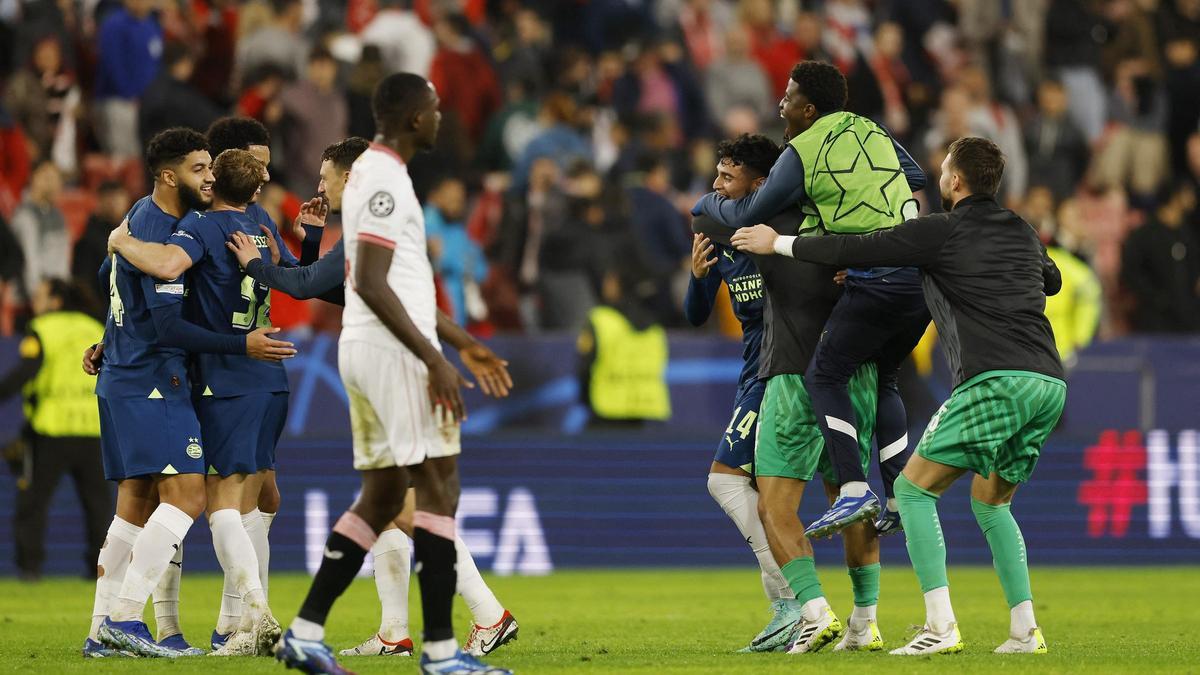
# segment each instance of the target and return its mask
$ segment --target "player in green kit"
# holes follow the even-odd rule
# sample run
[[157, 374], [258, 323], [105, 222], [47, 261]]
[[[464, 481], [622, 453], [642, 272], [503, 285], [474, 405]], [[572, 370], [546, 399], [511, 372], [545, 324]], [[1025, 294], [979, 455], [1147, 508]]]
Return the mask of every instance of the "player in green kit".
[[1064, 372], [1044, 310], [1046, 296], [1059, 292], [1061, 277], [1032, 227], [995, 201], [1005, 162], [994, 142], [969, 136], [953, 142], [942, 168], [940, 190], [947, 212], [915, 219], [889, 230], [859, 236], [807, 237], [782, 236], [763, 224], [738, 231], [731, 240], [739, 250], [761, 254], [779, 253], [799, 260], [832, 265], [914, 265], [921, 268], [924, 290], [950, 363], [955, 386], [950, 397], [932, 418], [912, 457], [895, 483], [909, 554], [924, 592], [927, 616], [924, 627], [910, 643], [892, 654], [919, 655], [962, 651], [963, 643], [949, 597], [945, 544], [937, 511], [938, 498], [966, 472], [975, 472], [971, 488], [971, 508], [988, 543], [1010, 611], [1010, 637], [994, 651], [998, 653], [1046, 653], [1046, 643], [1034, 616], [1025, 544], [1010, 507], [1016, 488], [1030, 478], [1044, 443], [1060, 417], [1065, 400]]

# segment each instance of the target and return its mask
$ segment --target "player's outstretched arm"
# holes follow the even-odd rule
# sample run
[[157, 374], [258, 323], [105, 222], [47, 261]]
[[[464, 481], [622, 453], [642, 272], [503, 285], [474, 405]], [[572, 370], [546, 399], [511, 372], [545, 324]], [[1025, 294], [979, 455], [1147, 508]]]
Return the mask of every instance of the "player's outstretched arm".
[[144, 273], [158, 279], [169, 280], [177, 279], [192, 266], [193, 260], [186, 251], [178, 245], [149, 242], [139, 240], [130, 233], [126, 221], [113, 230], [108, 239], [108, 247], [110, 252], [118, 253], [132, 265]]
[[164, 346], [180, 348], [191, 353], [205, 353], [243, 355], [262, 361], [280, 361], [294, 357], [297, 352], [293, 343], [274, 339], [270, 336], [281, 331], [279, 327], [263, 327], [245, 335], [227, 335], [211, 331], [184, 319], [177, 307], [152, 307], [151, 312], [158, 338], [158, 343]]
[[260, 252], [250, 237], [240, 232], [235, 232], [226, 246], [236, 257], [242, 268], [254, 279], [298, 299], [318, 298], [337, 305], [344, 305], [345, 259], [341, 241], [325, 256], [310, 264], [294, 268], [280, 267], [262, 259]]
[[513, 386], [513, 381], [507, 369], [508, 362], [501, 358], [485, 345], [481, 343], [441, 311], [437, 311], [437, 332], [440, 339], [452, 345], [458, 352], [463, 363], [474, 376], [484, 394], [499, 398], [506, 397]]
[[863, 267], [899, 265], [923, 266], [933, 264], [942, 246], [955, 225], [944, 213], [907, 221], [894, 228], [861, 235], [839, 235], [804, 237], [781, 236], [768, 226], [760, 225], [739, 230], [732, 239], [734, 246], [740, 250], [761, 255], [781, 254], [799, 260], [840, 267]]
[[441, 407], [450, 412], [456, 422], [466, 418], [460, 387], [464, 386], [473, 387], [415, 326], [400, 300], [386, 281], [393, 255], [391, 248], [360, 238], [357, 243], [358, 253], [354, 262], [355, 272], [353, 278], [354, 288], [364, 302], [397, 339], [427, 366], [429, 377], [429, 391], [434, 414]]

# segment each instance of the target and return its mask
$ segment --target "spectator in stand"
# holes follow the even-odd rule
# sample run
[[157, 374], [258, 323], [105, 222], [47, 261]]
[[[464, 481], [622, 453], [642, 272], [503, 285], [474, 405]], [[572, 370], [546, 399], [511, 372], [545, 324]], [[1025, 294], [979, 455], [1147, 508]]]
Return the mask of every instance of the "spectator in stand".
[[268, 24], [243, 35], [236, 46], [235, 69], [238, 81], [264, 64], [272, 64], [280, 68], [288, 79], [299, 77], [304, 70], [309, 50], [307, 40], [302, 33], [303, 17], [303, 0], [270, 0], [271, 19]]
[[236, 91], [230, 88], [234, 73], [239, 21], [239, 4], [234, 0], [195, 0], [189, 4], [195, 13], [194, 20], [199, 32], [198, 40], [201, 44], [192, 83], [209, 99], [224, 106], [232, 105]]
[[1101, 48], [1109, 33], [1109, 27], [1091, 3], [1086, 0], [1051, 0], [1046, 17], [1045, 44], [1045, 64], [1053, 75], [1061, 80], [1069, 94], [1071, 115], [1090, 142], [1096, 141], [1102, 133], [1107, 116], [1105, 89], [1100, 74], [1098, 65], [1101, 61]]
[[531, 167], [536, 160], [545, 157], [553, 158], [560, 168], [565, 168], [578, 160], [591, 160], [591, 150], [587, 141], [572, 125], [576, 115], [576, 103], [570, 96], [562, 92], [555, 92], [543, 97], [537, 120], [540, 130], [524, 147], [513, 170], [513, 188], [522, 191], [528, 184]]
[[1005, 165], [1001, 187], [1008, 205], [1019, 205], [1024, 196], [1028, 181], [1028, 165], [1025, 150], [1023, 133], [1018, 119], [1011, 107], [995, 99], [992, 94], [990, 78], [980, 66], [969, 66], [960, 73], [960, 82], [971, 98], [970, 123], [977, 134], [995, 142], [1004, 155]]
[[411, 72], [428, 78], [436, 49], [436, 43], [432, 32], [411, 9], [411, 2], [407, 0], [379, 0], [379, 12], [364, 28], [359, 36], [363, 44], [376, 45], [381, 49], [387, 72]]
[[493, 50], [498, 62], [498, 68], [502, 81], [507, 83], [522, 82], [528, 84], [531, 95], [539, 95], [548, 89], [550, 78], [550, 65], [553, 52], [552, 38], [549, 28], [533, 10], [522, 9], [517, 11], [514, 17], [510, 36]]
[[109, 234], [122, 222], [132, 203], [128, 190], [122, 183], [115, 181], [105, 181], [99, 186], [96, 210], [89, 217], [83, 232], [74, 245], [71, 257], [71, 277], [76, 283], [91, 289], [96, 298], [107, 297], [106, 284], [102, 284], [96, 272], [107, 255], [107, 243]]
[[1171, 168], [1173, 172], [1181, 172], [1186, 168], [1185, 139], [1195, 131], [1200, 120], [1200, 97], [1195, 95], [1200, 88], [1200, 4], [1192, 0], [1165, 0], [1161, 3], [1162, 19], [1159, 29], [1160, 41], [1163, 47], [1169, 118], [1165, 129], [1171, 154]]
[[337, 64], [330, 52], [319, 45], [310, 54], [304, 79], [286, 86], [281, 93], [285, 184], [295, 194], [310, 194], [313, 178], [320, 173], [321, 155], [325, 148], [347, 137], [348, 111], [345, 95], [337, 86]]
[[769, 82], [759, 63], [750, 56], [750, 35], [743, 26], [735, 24], [727, 32], [725, 38], [725, 56], [711, 65], [704, 76], [710, 114], [713, 119], [723, 121], [734, 108], [747, 108], [765, 123], [779, 115], [774, 105], [776, 92], [771, 91]]
[[1163, 129], [1167, 120], [1166, 96], [1161, 86], [1150, 74], [1149, 66], [1142, 60], [1123, 61], [1117, 66], [1114, 86], [1108, 107], [1114, 130], [1107, 136], [1105, 145], [1098, 152], [1093, 170], [1093, 182], [1099, 187], [1122, 187], [1144, 202], [1153, 199], [1166, 177], [1168, 166], [1168, 153]]
[[869, 60], [869, 66], [877, 83], [882, 101], [882, 122], [891, 134], [899, 139], [907, 138], [911, 125], [905, 93], [911, 81], [910, 73], [901, 58], [904, 37], [900, 25], [890, 22], [881, 23], [875, 33], [873, 53]]
[[752, 50], [755, 59], [759, 62], [771, 85], [772, 91], [783, 92], [786, 88], [791, 69], [799, 61], [795, 43], [786, 38], [777, 28], [774, 7], [770, 0], [742, 0], [739, 10], [740, 21], [750, 31]]
[[669, 164], [660, 155], [646, 155], [639, 160], [637, 173], [626, 193], [629, 204], [629, 219], [630, 227], [644, 261], [648, 278], [655, 286], [653, 305], [660, 319], [669, 325], [678, 325], [681, 319], [679, 300], [683, 293], [674, 293], [673, 287], [690, 263], [691, 244], [687, 220], [671, 200], [671, 174]]
[[163, 67], [155, 81], [147, 89], [143, 95], [139, 112], [139, 131], [143, 147], [148, 145], [150, 139], [159, 132], [172, 127], [186, 127], [203, 132], [214, 121], [224, 113], [190, 83], [195, 69], [195, 56], [187, 45], [177, 42], [167, 42], [163, 55]]
[[726, 4], [720, 0], [686, 0], [678, 12], [676, 29], [685, 46], [692, 63], [702, 72], [719, 63], [725, 58], [725, 48], [728, 43], [730, 31], [734, 30], [733, 16]]
[[1025, 146], [1029, 161], [1031, 183], [1048, 186], [1056, 199], [1064, 199], [1075, 191], [1087, 168], [1090, 151], [1087, 139], [1068, 113], [1067, 92], [1059, 81], [1047, 78], [1037, 87], [1037, 112], [1025, 129]]
[[26, 138], [22, 129], [11, 116], [3, 102], [0, 102], [0, 216], [11, 216], [21, 197], [21, 193], [30, 176], [31, 165]]
[[53, 158], [58, 161], [60, 169], [66, 172], [75, 172], [76, 116], [80, 101], [80, 93], [73, 74], [65, 70], [61, 46], [57, 38], [52, 36], [40, 39], [35, 44], [31, 59], [27, 67], [20, 70], [9, 81], [5, 93], [5, 101], [9, 110], [29, 138], [34, 150], [34, 159]]
[[251, 117], [269, 127], [277, 125], [282, 116], [282, 108], [279, 97], [285, 84], [284, 71], [276, 65], [268, 63], [260, 66], [246, 75], [244, 82], [245, 88], [236, 104], [236, 111], [239, 116]]
[[1134, 331], [1145, 333], [1175, 333], [1200, 331], [1200, 240], [1192, 228], [1186, 226], [1188, 215], [1195, 209], [1196, 199], [1191, 186], [1183, 184], [1167, 190], [1155, 213], [1145, 224], [1129, 233], [1122, 250], [1121, 281], [1134, 297], [1132, 324]]
[[95, 131], [106, 154], [123, 159], [140, 157], [142, 148], [138, 132], [138, 100], [157, 75], [163, 50], [163, 34], [156, 15], [152, 12], [155, 0], [124, 0], [123, 6], [110, 12], [99, 28], [97, 76], [94, 93], [96, 101]]
[[[523, 325], [528, 332], [540, 329], [542, 309], [538, 299], [537, 288], [541, 281], [542, 271], [540, 267], [542, 242], [548, 227], [559, 223], [566, 218], [567, 198], [560, 185], [561, 170], [553, 156], [543, 156], [531, 161], [526, 187], [511, 192], [503, 209], [500, 242], [497, 248], [496, 259], [514, 281], [520, 295], [518, 302]], [[590, 294], [590, 287], [585, 283], [575, 284], [583, 294]]]
[[368, 44], [363, 47], [359, 60], [352, 68], [346, 83], [346, 94], [348, 117], [348, 132], [350, 136], [371, 139], [375, 136], [375, 124], [371, 104], [372, 95], [376, 86], [387, 74], [380, 48], [376, 45]]
[[466, 187], [458, 178], [445, 178], [435, 184], [428, 197], [424, 212], [427, 239], [434, 268], [452, 305], [452, 317], [457, 325], [464, 326], [487, 319], [487, 312], [480, 291], [480, 286], [487, 276], [488, 268], [481, 249], [468, 235], [464, 218], [466, 211]]
[[15, 307], [19, 304], [18, 297], [18, 288], [23, 285], [24, 259], [20, 244], [13, 233], [7, 221], [0, 214], [0, 336], [11, 335], [13, 330], [12, 320]]
[[1058, 240], [1056, 234], [1056, 223], [1053, 217], [1054, 199], [1051, 190], [1044, 186], [1035, 186], [1030, 189], [1021, 214], [1038, 232], [1050, 258], [1059, 269], [1062, 279], [1062, 287], [1058, 294], [1047, 297], [1044, 312], [1052, 327], [1059, 356], [1067, 367], [1074, 366], [1077, 351], [1087, 347], [1093, 340], [1098, 329], [1101, 312], [1102, 290], [1100, 280], [1087, 263], [1065, 248]]
[[473, 156], [475, 146], [483, 134], [488, 118], [502, 106], [501, 90], [491, 62], [471, 36], [471, 27], [464, 16], [457, 14], [438, 19], [433, 26], [438, 47], [431, 65], [429, 78], [438, 93], [444, 117], [443, 124], [449, 124], [449, 129], [459, 128], [466, 137], [459, 136], [469, 150], [463, 156]]
[[24, 278], [24, 296], [27, 300], [44, 278], [65, 278], [69, 277], [70, 255], [70, 237], [62, 212], [55, 206], [63, 187], [61, 174], [52, 161], [45, 159], [35, 166], [25, 198], [14, 214], [12, 221], [12, 230], [21, 247], [25, 261]]

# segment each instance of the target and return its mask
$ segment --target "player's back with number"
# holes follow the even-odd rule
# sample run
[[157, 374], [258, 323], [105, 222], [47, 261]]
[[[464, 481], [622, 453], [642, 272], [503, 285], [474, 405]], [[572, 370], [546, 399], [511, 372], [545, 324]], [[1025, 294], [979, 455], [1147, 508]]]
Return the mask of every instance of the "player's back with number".
[[[234, 232], [243, 232], [255, 242], [265, 259], [270, 257], [265, 235], [253, 218], [242, 212], [231, 210], [216, 210], [202, 213], [191, 210], [179, 223], [169, 242], [180, 246], [191, 256], [193, 263], [189, 276], [190, 289], [184, 308], [185, 319], [218, 333], [242, 335], [270, 325], [270, 289], [243, 273], [234, 256], [225, 248], [225, 243]], [[222, 396], [259, 392], [288, 391], [286, 372], [282, 363], [255, 360], [242, 355], [198, 353], [194, 355], [197, 386]]]
[[[393, 151], [373, 143], [354, 163], [343, 197], [343, 223], [346, 259], [351, 267], [357, 258], [361, 241], [393, 249], [393, 255], [387, 278], [388, 284], [402, 300], [406, 311], [423, 336], [440, 349], [436, 331], [436, 300], [432, 269], [428, 257], [423, 214], [406, 167]], [[354, 286], [354, 272], [352, 268], [348, 273], [342, 340], [360, 340], [383, 346], [401, 347], [400, 342], [361, 299]]]
[[[161, 281], [148, 276], [115, 254], [109, 274], [109, 313], [106, 319], [104, 365], [97, 381], [97, 395], [112, 398], [131, 396], [147, 397], [157, 390], [162, 397], [188, 396], [186, 373], [186, 353], [183, 349], [160, 346], [151, 309], [181, 303], [184, 295], [184, 280]], [[160, 208], [149, 195], [140, 200], [130, 209], [128, 218], [130, 234], [139, 239], [151, 242], [166, 242], [174, 231], [177, 219]]]

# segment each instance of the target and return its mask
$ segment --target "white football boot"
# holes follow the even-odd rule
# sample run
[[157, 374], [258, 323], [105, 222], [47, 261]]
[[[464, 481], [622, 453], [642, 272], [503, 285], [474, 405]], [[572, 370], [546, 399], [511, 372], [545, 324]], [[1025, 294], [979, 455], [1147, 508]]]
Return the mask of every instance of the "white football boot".
[[965, 647], [956, 623], [950, 623], [943, 632], [935, 632], [931, 626], [925, 625], [909, 643], [903, 647], [890, 651], [891, 655], [924, 655], [960, 653]]

